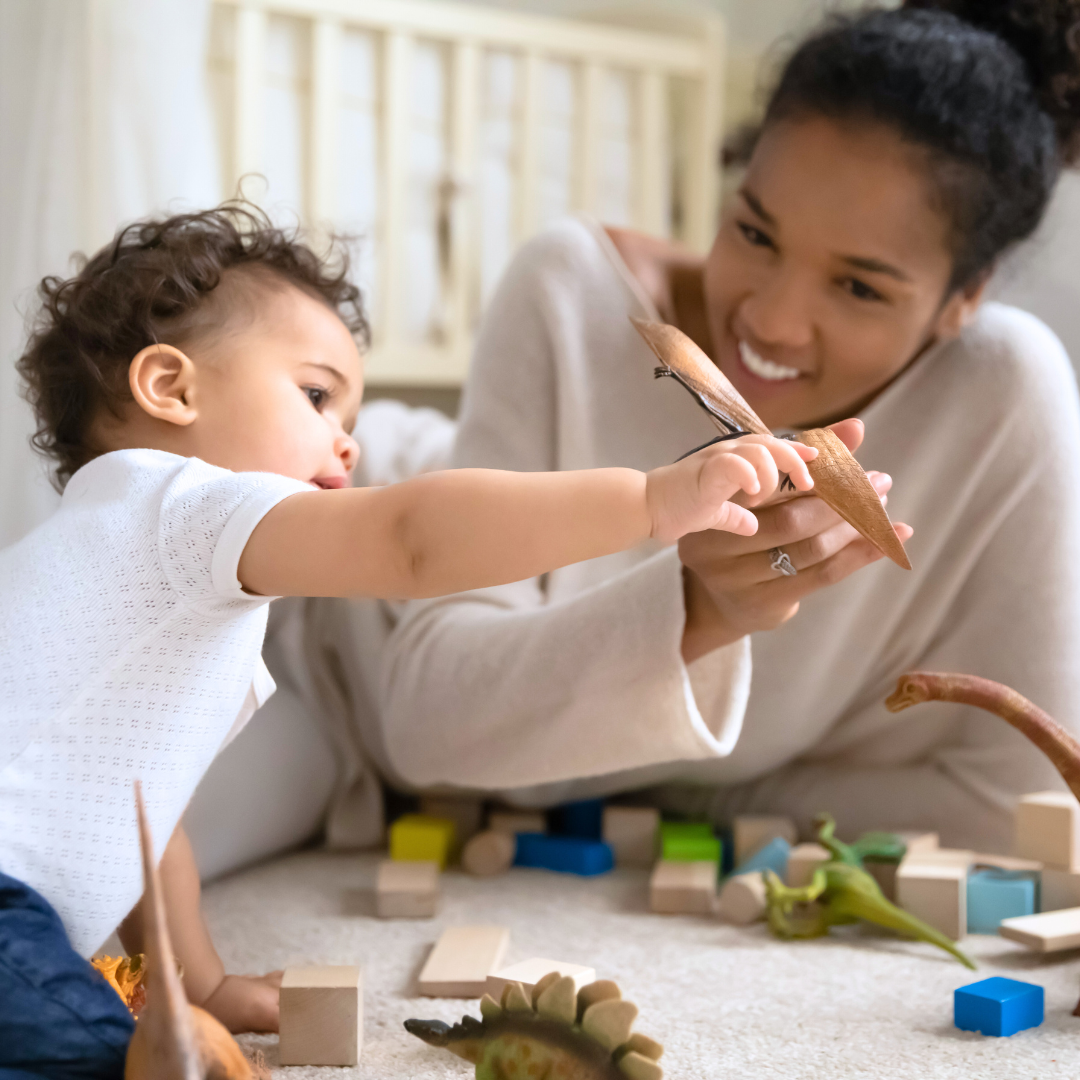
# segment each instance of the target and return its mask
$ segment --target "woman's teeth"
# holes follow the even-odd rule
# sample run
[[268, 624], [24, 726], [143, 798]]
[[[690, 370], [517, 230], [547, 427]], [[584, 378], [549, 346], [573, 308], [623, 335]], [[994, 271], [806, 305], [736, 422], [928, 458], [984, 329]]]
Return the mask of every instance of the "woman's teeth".
[[749, 371], [759, 378], [770, 381], [779, 381], [796, 379], [801, 373], [798, 369], [787, 367], [771, 361], [760, 356], [744, 342], [739, 341], [739, 350], [742, 361]]

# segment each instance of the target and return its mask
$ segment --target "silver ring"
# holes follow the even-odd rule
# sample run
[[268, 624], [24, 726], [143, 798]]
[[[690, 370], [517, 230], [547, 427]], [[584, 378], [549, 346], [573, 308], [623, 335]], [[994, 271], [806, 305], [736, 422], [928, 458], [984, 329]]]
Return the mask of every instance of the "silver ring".
[[778, 547], [770, 550], [769, 554], [771, 560], [770, 565], [772, 570], [780, 573], [785, 576], [795, 576], [798, 572], [792, 563], [788, 555]]

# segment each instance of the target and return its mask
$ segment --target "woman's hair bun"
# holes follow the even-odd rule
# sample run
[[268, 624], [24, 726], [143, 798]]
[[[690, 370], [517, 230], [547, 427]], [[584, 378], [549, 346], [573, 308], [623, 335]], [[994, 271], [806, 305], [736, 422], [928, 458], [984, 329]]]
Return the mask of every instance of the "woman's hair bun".
[[1073, 164], [1080, 156], [1080, 0], [905, 0], [904, 7], [945, 11], [973, 26], [993, 33], [1006, 41], [1024, 60], [1040, 105], [1055, 123], [1062, 160]]

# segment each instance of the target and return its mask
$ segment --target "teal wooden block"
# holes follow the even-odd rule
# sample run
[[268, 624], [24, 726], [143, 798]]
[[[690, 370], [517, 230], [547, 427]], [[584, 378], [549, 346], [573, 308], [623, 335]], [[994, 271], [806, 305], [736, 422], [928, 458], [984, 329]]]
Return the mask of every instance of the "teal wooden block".
[[1037, 911], [1037, 894], [1035, 874], [1027, 871], [1007, 871], [988, 868], [970, 873], [967, 884], [967, 929], [969, 933], [996, 934], [1002, 919], [1033, 914]]
[[778, 836], [749, 857], [733, 871], [733, 876], [748, 873], [766, 870], [772, 870], [782, 881], [786, 881], [788, 864], [791, 847], [787, 840]]

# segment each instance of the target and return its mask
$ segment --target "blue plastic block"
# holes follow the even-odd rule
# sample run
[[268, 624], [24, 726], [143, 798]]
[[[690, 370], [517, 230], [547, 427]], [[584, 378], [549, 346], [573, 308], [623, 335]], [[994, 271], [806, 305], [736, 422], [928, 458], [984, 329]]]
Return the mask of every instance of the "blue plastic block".
[[606, 842], [536, 833], [519, 833], [517, 837], [517, 848], [514, 862], [516, 866], [538, 868], [584, 876], [593, 876], [610, 871], [615, 864], [611, 847]]
[[592, 799], [575, 802], [561, 806], [552, 814], [555, 830], [558, 834], [590, 840], [600, 840], [602, 836], [604, 799]]
[[786, 880], [788, 864], [791, 847], [787, 840], [778, 836], [754, 853], [733, 871], [733, 876], [768, 869], [776, 873], [782, 880]]
[[954, 991], [954, 1023], [958, 1028], [993, 1036], [1007, 1036], [1040, 1025], [1044, 1018], [1044, 991], [1042, 987], [1020, 981], [998, 977], [993, 977]]
[[1033, 873], [1022, 871], [1006, 871], [994, 869], [984, 869], [973, 872], [969, 877], [967, 884], [967, 929], [969, 933], [996, 934], [1001, 921], [1006, 918], [1033, 914], [1037, 911], [1036, 882]]

